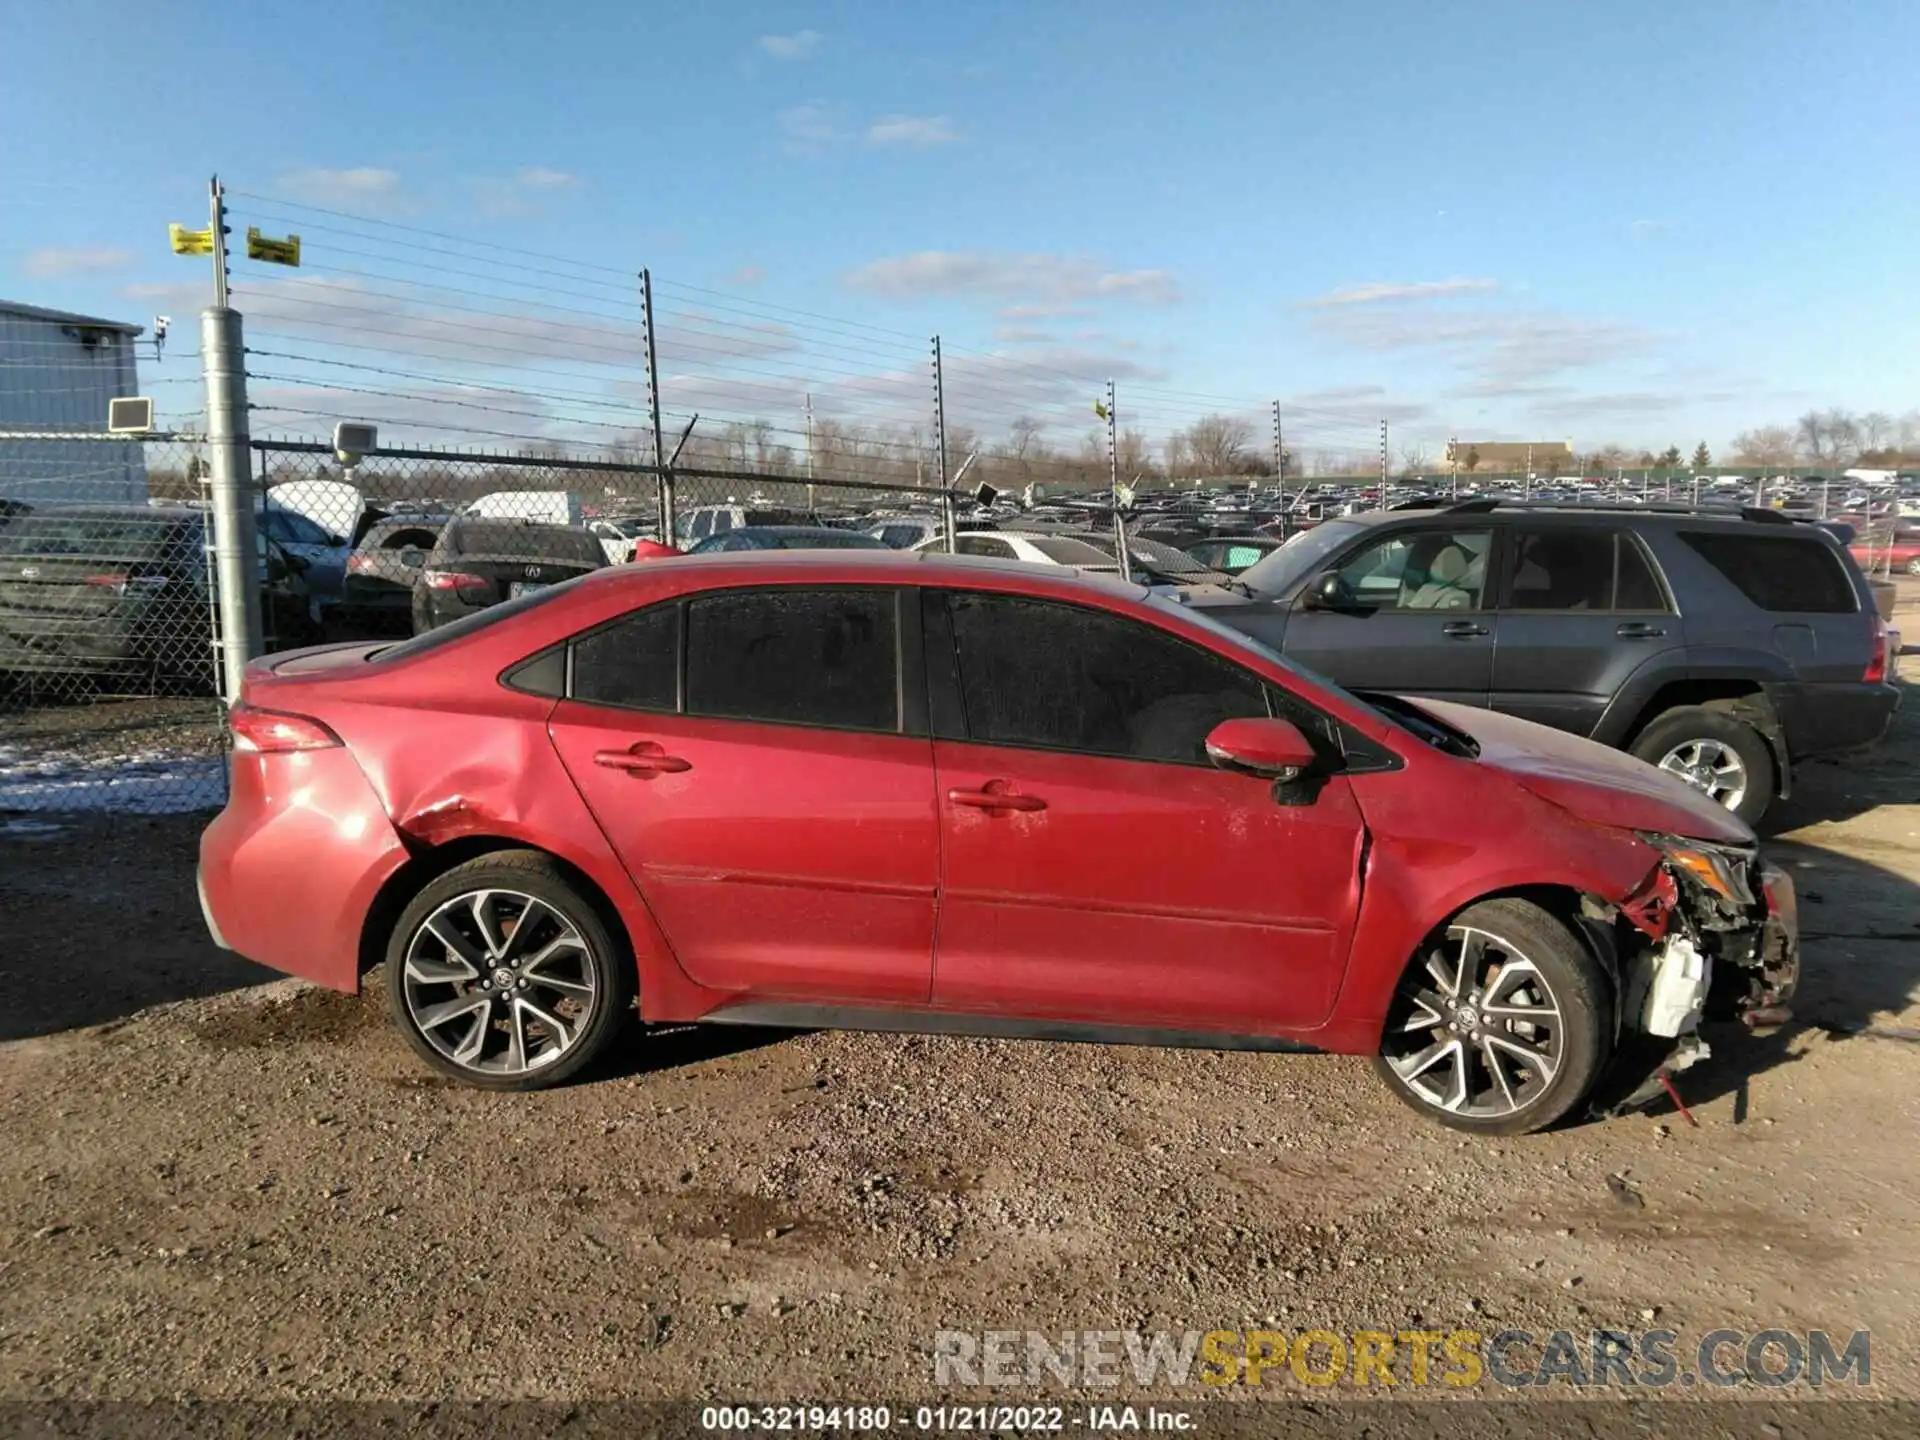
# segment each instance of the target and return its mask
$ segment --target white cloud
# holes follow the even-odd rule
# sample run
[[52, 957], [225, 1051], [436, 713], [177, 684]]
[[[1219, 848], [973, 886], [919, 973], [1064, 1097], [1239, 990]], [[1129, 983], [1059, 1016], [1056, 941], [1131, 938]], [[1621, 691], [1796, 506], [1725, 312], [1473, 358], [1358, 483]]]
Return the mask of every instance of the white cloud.
[[786, 108], [778, 114], [777, 123], [782, 134], [782, 147], [791, 154], [815, 154], [847, 137], [831, 108], [817, 101]]
[[807, 58], [815, 51], [823, 37], [820, 33], [809, 29], [804, 29], [789, 35], [769, 34], [760, 36], [756, 43], [762, 53], [781, 60], [801, 60]]
[[1046, 312], [1032, 307], [1064, 305], [1103, 298], [1129, 299], [1144, 304], [1168, 304], [1180, 299], [1179, 287], [1170, 273], [1163, 270], [1112, 271], [1092, 257], [1042, 253], [923, 251], [870, 262], [844, 274], [841, 282], [849, 288], [893, 298], [914, 298], [936, 295], [968, 295], [1013, 301], [1001, 314], [1034, 317]]
[[531, 189], [551, 190], [576, 187], [579, 183], [579, 177], [569, 172], [541, 167], [526, 167], [516, 172], [514, 179], [519, 185]]
[[389, 203], [398, 197], [401, 178], [396, 171], [371, 166], [345, 169], [310, 168], [294, 171], [280, 177], [277, 188], [298, 200], [321, 205], [374, 205]]
[[923, 147], [955, 141], [960, 137], [947, 116], [926, 116], [892, 115], [875, 120], [866, 131], [867, 142], [872, 145], [903, 145]]
[[1490, 293], [1499, 290], [1498, 282], [1490, 278], [1458, 277], [1435, 281], [1413, 282], [1372, 282], [1343, 287], [1327, 294], [1301, 302], [1302, 308], [1321, 308], [1424, 300], [1471, 293]]
[[476, 208], [485, 217], [498, 219], [524, 218], [561, 195], [580, 187], [580, 178], [570, 172], [542, 167], [523, 167], [507, 177], [480, 177], [470, 183]]
[[21, 267], [24, 274], [34, 279], [45, 279], [124, 268], [134, 259], [131, 252], [122, 249], [95, 247], [43, 247], [28, 253]]
[[751, 287], [760, 284], [765, 278], [765, 268], [755, 265], [747, 264], [720, 278], [719, 284], [735, 287]]

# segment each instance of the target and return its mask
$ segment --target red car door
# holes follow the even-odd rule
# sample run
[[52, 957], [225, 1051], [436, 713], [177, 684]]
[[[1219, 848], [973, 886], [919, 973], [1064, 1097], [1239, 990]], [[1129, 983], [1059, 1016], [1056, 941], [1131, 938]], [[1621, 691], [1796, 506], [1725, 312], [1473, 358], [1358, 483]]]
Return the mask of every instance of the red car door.
[[1281, 804], [1270, 783], [1207, 765], [1203, 740], [1216, 723], [1236, 715], [1283, 713], [1308, 727], [1322, 722], [1229, 657], [1130, 617], [1054, 601], [957, 591], [932, 598], [927, 614], [943, 856], [934, 999], [942, 1008], [1248, 1033], [1315, 1025], [1329, 1014], [1342, 978], [1357, 905], [1364, 825], [1346, 780], [1332, 774]]
[[897, 595], [884, 589], [767, 589], [713, 592], [648, 608], [574, 643], [571, 692], [550, 717], [550, 733], [571, 777], [638, 886], [685, 972], [702, 985], [760, 997], [924, 1005], [929, 993], [938, 851], [930, 740], [904, 732], [898, 665]]

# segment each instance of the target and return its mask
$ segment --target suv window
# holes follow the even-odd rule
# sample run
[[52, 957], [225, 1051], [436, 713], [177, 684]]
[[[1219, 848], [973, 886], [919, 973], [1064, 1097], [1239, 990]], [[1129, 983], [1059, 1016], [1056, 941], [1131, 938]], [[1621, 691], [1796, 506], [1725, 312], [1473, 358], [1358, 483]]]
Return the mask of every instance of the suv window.
[[1807, 537], [1683, 531], [1679, 537], [1761, 609], [1778, 613], [1852, 613], [1859, 608], [1852, 581], [1837, 552], [1822, 541]]
[[1612, 612], [1626, 610], [1665, 610], [1662, 592], [1636, 542], [1626, 533], [1584, 528], [1515, 531], [1505, 604], [1511, 610]]
[[1206, 765], [1205, 736], [1228, 718], [1269, 714], [1264, 684], [1249, 671], [1157, 629], [1113, 615], [1068, 604], [978, 593], [953, 593], [947, 598], [969, 739], [974, 741], [1171, 762]]
[[1338, 573], [1359, 604], [1391, 609], [1479, 610], [1483, 605], [1488, 555], [1491, 547], [1491, 531], [1399, 531], [1365, 547], [1340, 565]]
[[678, 655], [681, 605], [675, 600], [644, 608], [572, 642], [572, 697], [585, 702], [673, 713], [678, 707]]
[[900, 726], [895, 597], [891, 591], [847, 589], [776, 589], [712, 594], [694, 598], [687, 606], [685, 713], [692, 715], [836, 728], [893, 732]]

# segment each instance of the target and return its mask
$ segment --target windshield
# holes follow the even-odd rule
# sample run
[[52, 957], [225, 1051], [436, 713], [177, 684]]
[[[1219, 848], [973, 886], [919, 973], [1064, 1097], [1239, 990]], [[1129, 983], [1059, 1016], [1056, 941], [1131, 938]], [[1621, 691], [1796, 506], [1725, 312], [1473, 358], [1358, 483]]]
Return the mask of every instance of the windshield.
[[1055, 563], [1066, 565], [1114, 568], [1113, 557], [1087, 542], [1069, 537], [1026, 534], [1019, 537]]
[[167, 517], [101, 517], [43, 512], [22, 516], [0, 530], [0, 555], [31, 555], [37, 557], [69, 555], [93, 558], [150, 555], [179, 535], [179, 523]]
[[1317, 570], [1327, 558], [1365, 530], [1365, 525], [1348, 521], [1331, 521], [1289, 537], [1281, 546], [1241, 573], [1239, 581], [1257, 594], [1276, 594], [1288, 589]]

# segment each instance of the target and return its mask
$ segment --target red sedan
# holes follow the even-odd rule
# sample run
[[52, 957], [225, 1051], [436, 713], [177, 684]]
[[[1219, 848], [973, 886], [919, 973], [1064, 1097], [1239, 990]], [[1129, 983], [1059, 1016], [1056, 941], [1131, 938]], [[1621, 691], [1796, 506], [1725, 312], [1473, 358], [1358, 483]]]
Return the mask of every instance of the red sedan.
[[201, 843], [201, 899], [216, 941], [263, 963], [347, 991], [382, 962], [394, 1019], [428, 1065], [482, 1087], [529, 1090], [569, 1077], [613, 1045], [636, 1004], [642, 1020], [936, 1032], [1364, 1053], [1413, 1107], [1466, 1130], [1515, 1134], [1555, 1122], [1584, 1099], [1630, 1031], [1659, 1036], [1672, 1068], [1700, 1051], [1694, 1030], [1710, 1004], [1775, 1024], [1799, 974], [1792, 891], [1738, 820], [1679, 781], [1616, 751], [1483, 709], [1346, 694], [1244, 637], [1142, 589], [1000, 561], [823, 551], [655, 560], [540, 590], [402, 644], [330, 646], [256, 661], [235, 711], [231, 799]]

